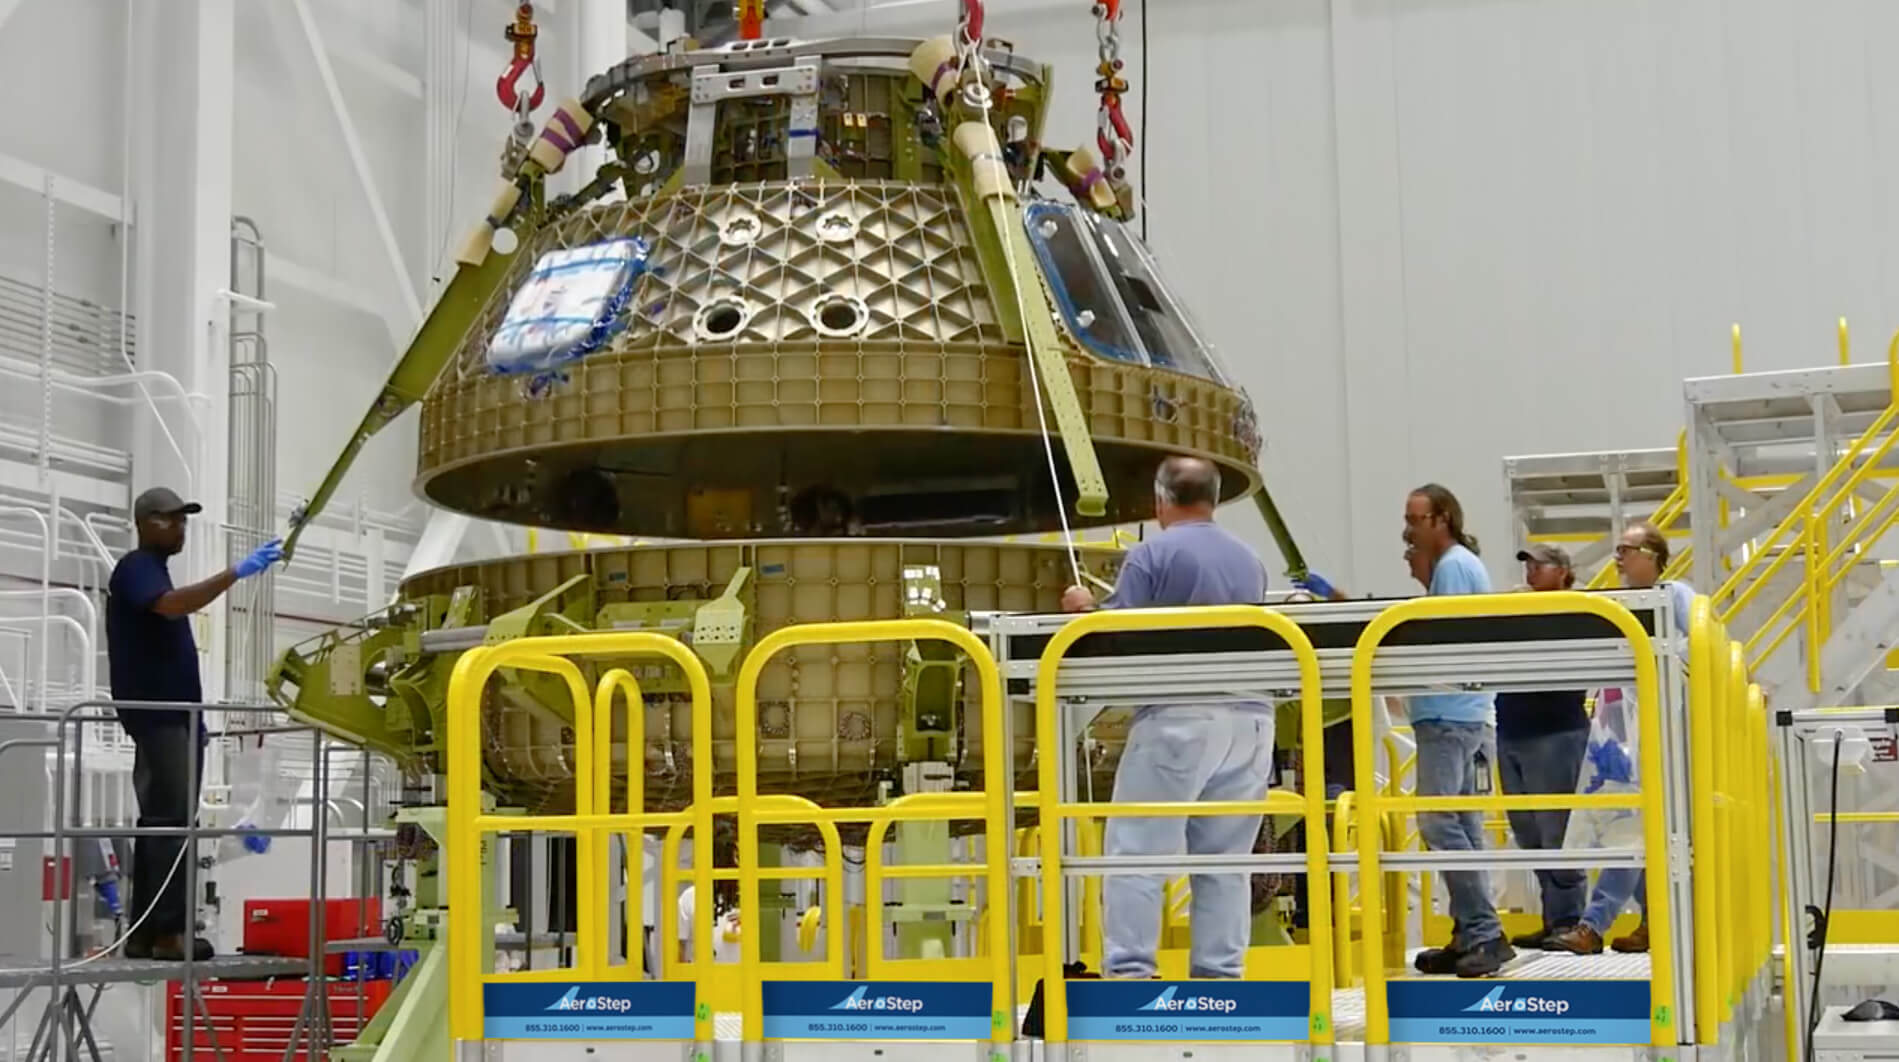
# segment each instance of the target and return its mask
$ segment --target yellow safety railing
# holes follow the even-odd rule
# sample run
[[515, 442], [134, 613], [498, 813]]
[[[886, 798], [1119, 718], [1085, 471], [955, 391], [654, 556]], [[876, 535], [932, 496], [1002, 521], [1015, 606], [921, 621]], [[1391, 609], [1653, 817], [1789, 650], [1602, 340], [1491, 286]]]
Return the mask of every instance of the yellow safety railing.
[[[1641, 793], [1600, 795], [1389, 796], [1378, 792], [1373, 775], [1374, 752], [1372, 666], [1379, 648], [1395, 629], [1407, 622], [1452, 618], [1482, 618], [1571, 614], [1596, 615], [1613, 625], [1629, 643], [1634, 657], [1637, 705], [1659, 705], [1658, 671], [1651, 637], [1629, 610], [1617, 601], [1577, 592], [1550, 592], [1534, 594], [1498, 594], [1423, 598], [1400, 602], [1380, 612], [1365, 628], [1354, 651], [1351, 679], [1355, 755], [1361, 822], [1392, 812], [1489, 812], [1598, 809], [1637, 810], [1642, 812], [1647, 868], [1661, 880], [1667, 871], [1667, 839], [1664, 804], [1662, 732], [1657, 711], [1639, 711]], [[1676, 1047], [1672, 913], [1665, 889], [1651, 895], [1651, 1044]], [[1367, 1044], [1386, 1044], [1391, 1036], [1383, 942], [1367, 934], [1363, 943]], [[1359, 829], [1359, 869], [1361, 904], [1368, 911], [1384, 907], [1380, 833]]]
[[[672, 637], [650, 632], [614, 632], [520, 639], [470, 650], [461, 655], [452, 671], [447, 698], [448, 812], [444, 873], [451, 913], [448, 928], [450, 1034], [454, 1040], [477, 1041], [483, 1039], [483, 984], [570, 981], [637, 981], [643, 977], [639, 958], [615, 967], [607, 962], [607, 859], [611, 835], [631, 836], [653, 828], [692, 825], [702, 837], [711, 835], [711, 771], [693, 771], [694, 807], [687, 812], [645, 813], [642, 771], [637, 763], [628, 764], [625, 813], [611, 813], [612, 709], [618, 696], [625, 697], [627, 748], [644, 749], [644, 712], [636, 679], [624, 669], [607, 672], [590, 698], [585, 678], [570, 656], [655, 657], [677, 666], [686, 676], [691, 700], [693, 763], [711, 764], [711, 697], [709, 675], [691, 649]], [[504, 667], [550, 673], [565, 681], [571, 699], [575, 737], [576, 812], [572, 815], [516, 816], [481, 814], [481, 696], [494, 671]], [[495, 974], [486, 969], [493, 927], [483, 919], [485, 875], [478, 872], [487, 834], [524, 831], [573, 833], [576, 837], [576, 966]], [[701, 904], [694, 924], [698, 940], [711, 940], [711, 904]], [[695, 1007], [695, 1039], [713, 1038], [709, 1009]], [[711, 895], [711, 860], [702, 860], [695, 876], [700, 894]]]
[[[1774, 903], [1767, 884], [1774, 873], [1778, 839], [1774, 826], [1766, 709], [1761, 689], [1749, 681], [1744, 645], [1731, 639], [1706, 598], [1696, 598], [1690, 612], [1689, 702], [1690, 824], [1694, 856], [1695, 976], [1696, 1043], [1718, 1045], [1721, 1023], [1732, 1020], [1734, 1007], [1772, 958]], [[1776, 844], [1755, 844], [1752, 839], [1772, 836]]]
[[[1788, 876], [1792, 872], [1788, 862], [1788, 827], [1780, 807], [1776, 806], [1769, 811], [1772, 840], [1772, 869], [1779, 916], [1785, 945], [1782, 949], [1781, 980], [1782, 985], [1797, 985], [1795, 954], [1797, 926]], [[1801, 1030], [1797, 1006], [1783, 1006], [1784, 1059], [1800, 1058]], [[1767, 773], [1770, 792], [1779, 793], [1784, 782], [1780, 759], [1770, 751], [1767, 757]], [[1758, 699], [1758, 687], [1753, 687], [1750, 694], [1750, 700]], [[1771, 952], [1773, 931], [1770, 924], [1767, 933]]]
[[[1038, 758], [1042, 901], [1046, 925], [1065, 925], [1066, 891], [1059, 824], [1072, 820], [1121, 817], [1183, 817], [1214, 815], [1298, 814], [1304, 821], [1309, 933], [1310, 1043], [1331, 1044], [1334, 1036], [1331, 1014], [1333, 920], [1327, 874], [1329, 867], [1323, 753], [1323, 716], [1319, 662], [1309, 638], [1297, 624], [1274, 610], [1252, 605], [1101, 611], [1080, 616], [1061, 627], [1051, 638], [1039, 660], [1036, 684], [1036, 735], [1044, 743], [1060, 732], [1056, 689], [1061, 662], [1079, 639], [1106, 632], [1256, 627], [1274, 634], [1290, 649], [1299, 666], [1303, 796], [1275, 793], [1260, 801], [1092, 804], [1060, 800], [1061, 757], [1046, 754]], [[1063, 950], [1057, 938], [1045, 933], [1043, 952], [1044, 1034], [1047, 1043], [1068, 1041], [1068, 1012]]]
[[[809, 868], [760, 868], [759, 831], [766, 825], [868, 822], [874, 834], [866, 850], [867, 974], [880, 975], [901, 967], [904, 977], [916, 980], [983, 980], [991, 984], [993, 1013], [1005, 1018], [992, 1024], [991, 1043], [1013, 1041], [1012, 958], [1008, 942], [1009, 852], [1014, 829], [1008, 813], [1010, 766], [1004, 741], [984, 742], [984, 791], [968, 793], [923, 794], [876, 808], [822, 808], [801, 799], [799, 808], [761, 801], [758, 791], [757, 746], [750, 740], [737, 741], [737, 793], [739, 910], [760, 911], [760, 880], [808, 875]], [[1003, 696], [998, 666], [987, 646], [966, 627], [931, 618], [810, 624], [783, 628], [764, 637], [743, 661], [736, 682], [736, 732], [744, 736], [758, 732], [758, 680], [772, 657], [795, 646], [897, 641], [946, 641], [963, 652], [977, 672], [976, 688], [985, 734], [1004, 733]], [[882, 958], [876, 928], [881, 922], [880, 891], [883, 879], [974, 878], [982, 881], [987, 898], [982, 929], [990, 942], [975, 959], [934, 959], [926, 963]], [[880, 829], [894, 823], [974, 819], [983, 822], [983, 861], [886, 867], [881, 861]], [[758, 932], [741, 934], [740, 948], [744, 1038], [752, 1043], [763, 1039], [762, 958]], [[829, 947], [822, 963], [781, 964], [794, 979], [842, 979], [844, 953], [841, 879], [830, 890]], [[828, 834], [827, 868], [842, 853]]]
[[[825, 934], [826, 954], [821, 963], [773, 964], [798, 967], [787, 972], [786, 980], [817, 975], [841, 979], [847, 977], [844, 932], [849, 920], [844, 914], [844, 873], [841, 859], [842, 841], [835, 822], [821, 820], [814, 822], [823, 844], [823, 863], [816, 867], [788, 867], [760, 868], [760, 880], [818, 880], [824, 887], [818, 904], [804, 914], [806, 918], [816, 911], [818, 931]], [[699, 985], [699, 999], [715, 1011], [743, 1009], [745, 999], [739, 985], [716, 978], [712, 946], [696, 948], [692, 961], [680, 960], [677, 919], [660, 918], [662, 979], [692, 979]], [[677, 821], [668, 827], [662, 842], [660, 870], [661, 896], [669, 899], [679, 894], [681, 840], [693, 824]], [[756, 798], [759, 806], [801, 817], [819, 806], [807, 799], [793, 795], [765, 794]], [[694, 939], [712, 941], [704, 927], [713, 922], [710, 899], [695, 886]], [[736, 814], [739, 802], [737, 796], [715, 797], [710, 802], [712, 816]], [[711, 866], [710, 881], [738, 881], [739, 868]], [[710, 844], [703, 857], [696, 857], [690, 874], [697, 880], [699, 862], [712, 863]], [[753, 926], [766, 925], [763, 916], [750, 919]], [[741, 921], [739, 939], [742, 950], [746, 924]]]
[[[1819, 691], [1820, 646], [1831, 631], [1831, 596], [1852, 570], [1864, 549], [1880, 539], [1899, 519], [1899, 481], [1869, 506], [1858, 508], [1857, 489], [1870, 479], [1879, 478], [1879, 466], [1899, 441], [1899, 437], [1899, 332], [1888, 346], [1888, 363], [1894, 399], [1802, 498], [1791, 515], [1769, 534], [1711, 595], [1718, 618], [1730, 622], [1763, 593], [1773, 579], [1796, 555], [1805, 565], [1800, 587], [1785, 598], [1744, 644], [1750, 664], [1759, 666], [1796, 630], [1804, 630], [1809, 638], [1807, 681], [1811, 690]], [[1857, 516], [1835, 541], [1833, 528], [1848, 505], [1856, 505]]]

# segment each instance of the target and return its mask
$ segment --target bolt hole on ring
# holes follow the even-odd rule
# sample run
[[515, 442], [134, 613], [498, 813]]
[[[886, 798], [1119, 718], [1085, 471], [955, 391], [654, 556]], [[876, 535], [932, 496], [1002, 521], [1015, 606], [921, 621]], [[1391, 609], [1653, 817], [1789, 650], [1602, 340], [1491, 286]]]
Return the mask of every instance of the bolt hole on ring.
[[756, 218], [749, 216], [737, 216], [726, 222], [721, 231], [721, 242], [727, 246], [736, 247], [745, 246], [754, 242], [760, 234], [760, 224]]
[[694, 318], [694, 335], [701, 341], [719, 342], [732, 340], [742, 332], [751, 319], [751, 309], [743, 301], [732, 298], [722, 298], [709, 303], [700, 309]]
[[812, 304], [808, 315], [812, 325], [818, 333], [828, 338], [848, 338], [863, 334], [871, 318], [868, 308], [862, 299], [848, 295], [834, 293], [822, 296]]

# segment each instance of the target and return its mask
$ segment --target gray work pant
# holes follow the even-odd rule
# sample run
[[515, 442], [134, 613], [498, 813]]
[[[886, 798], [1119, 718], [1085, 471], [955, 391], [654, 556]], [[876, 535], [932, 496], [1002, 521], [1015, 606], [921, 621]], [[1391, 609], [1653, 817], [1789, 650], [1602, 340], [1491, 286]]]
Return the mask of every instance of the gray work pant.
[[[1116, 776], [1113, 798], [1116, 802], [1175, 802], [1261, 800], [1270, 782], [1275, 721], [1271, 713], [1221, 706], [1170, 706], [1144, 709], [1131, 728]], [[1250, 893], [1246, 874], [1192, 874], [1190, 977], [1236, 978], [1242, 975], [1251, 932]], [[1110, 818], [1105, 833], [1106, 855], [1251, 854], [1261, 828], [1261, 815]], [[1104, 886], [1106, 975], [1115, 978], [1146, 978], [1154, 976], [1161, 921], [1164, 876], [1111, 875]]]

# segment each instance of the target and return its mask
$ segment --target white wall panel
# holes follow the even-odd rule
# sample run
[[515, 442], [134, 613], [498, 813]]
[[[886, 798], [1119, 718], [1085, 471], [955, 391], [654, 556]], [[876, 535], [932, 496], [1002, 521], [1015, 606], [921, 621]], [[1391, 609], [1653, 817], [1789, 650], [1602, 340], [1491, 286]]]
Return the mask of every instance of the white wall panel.
[[[1404, 592], [1395, 516], [1406, 488], [1434, 478], [1462, 493], [1502, 577], [1510, 565], [1498, 459], [1511, 453], [1669, 444], [1679, 429], [1679, 379], [1727, 370], [1729, 323], [1743, 323], [1751, 369], [1828, 362], [1836, 316], [1852, 320], [1859, 359], [1878, 358], [1899, 315], [1886, 303], [1898, 270], [1899, 210], [1886, 178], [1899, 162], [1899, 72], [1880, 51], [1899, 29], [1899, 6], [1877, 0], [1153, 0], [1146, 57], [1131, 4], [1123, 52], [1152, 97], [1151, 121], [1129, 100], [1148, 168], [1147, 204], [1156, 250], [1260, 408], [1270, 482], [1314, 563], [1359, 591]], [[364, 292], [385, 318], [402, 316], [401, 301], [293, 16], [248, 3], [239, 7], [236, 200], [280, 255]], [[26, 0], [0, 43], [11, 70], [57, 91], [0, 115], [0, 151], [112, 190], [119, 185], [120, 0]], [[414, 284], [425, 280], [440, 249], [423, 246], [422, 102], [370, 67], [422, 70], [420, 6], [349, 0], [314, 6]], [[279, 287], [271, 341], [286, 380], [282, 485], [296, 491], [347, 431], [395, 350], [372, 315]], [[993, 0], [991, 32], [1060, 67], [1051, 141], [1091, 140], [1093, 31], [1087, 4], [1065, 0]], [[471, 38], [455, 62], [467, 96], [458, 102], [455, 232], [482, 207], [506, 119], [491, 96], [507, 3], [473, 0], [459, 12]], [[953, 2], [872, 6], [773, 27], [810, 36], [871, 32], [918, 35], [947, 31]], [[375, 446], [345, 489], [386, 505], [408, 498], [413, 428], [405, 422]], [[108, 228], [75, 220], [60, 274], [105, 296], [117, 292], [116, 248]], [[0, 189], [0, 265], [31, 279], [38, 205], [30, 192]], [[556, 93], [573, 89], [564, 13], [544, 20], [544, 66]], [[1257, 519], [1245, 511], [1230, 518], [1264, 543]]]
[[[1744, 325], [1749, 369], [1829, 363], [1836, 317], [1853, 322], [1856, 360], [1880, 358], [1899, 314], [1891, 304], [1899, 207], [1887, 176], [1899, 161], [1899, 72], [1878, 50], [1899, 31], [1899, 5], [1865, 0], [1151, 0], [1147, 199], [1156, 249], [1261, 408], [1268, 477], [1312, 563], [1359, 592], [1409, 592], [1398, 536], [1403, 493], [1431, 479], [1461, 494], [1499, 580], [1512, 576], [1500, 458], [1508, 454], [1671, 445], [1680, 429], [1680, 379], [1728, 371], [1730, 324]], [[1092, 129], [1087, 5], [1024, 0], [991, 5], [990, 32], [1063, 66], [1052, 143], [1083, 137]], [[944, 33], [951, 3], [872, 7], [873, 31]], [[1135, 7], [1124, 32], [1131, 76], [1142, 76]], [[865, 15], [806, 21], [830, 33], [855, 28]], [[1250, 512], [1230, 519], [1266, 541]]]

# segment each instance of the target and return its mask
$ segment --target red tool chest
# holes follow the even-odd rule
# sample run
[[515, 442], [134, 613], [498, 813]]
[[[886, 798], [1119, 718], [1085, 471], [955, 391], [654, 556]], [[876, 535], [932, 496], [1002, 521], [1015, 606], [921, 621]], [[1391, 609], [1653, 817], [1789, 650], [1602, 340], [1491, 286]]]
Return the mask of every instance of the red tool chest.
[[[209, 1029], [202, 1013], [193, 1016], [194, 1059], [211, 1062], [221, 1050], [224, 1062], [281, 1062], [297, 1022], [308, 982], [304, 979], [282, 978], [268, 981], [213, 981], [200, 983], [199, 988], [210, 1016]], [[337, 1044], [354, 1041], [393, 990], [390, 981], [332, 982], [327, 986], [332, 1034]], [[170, 982], [167, 987], [167, 1060], [183, 1059], [184, 1006], [180, 982]]]
[[[243, 910], [244, 920], [242, 949], [246, 954], [292, 957], [308, 957], [311, 902], [308, 898], [246, 899]], [[325, 939], [331, 941], [383, 936], [380, 898], [364, 899], [334, 899], [325, 901]], [[324, 968], [330, 976], [340, 976], [343, 972], [343, 955], [327, 956]]]

